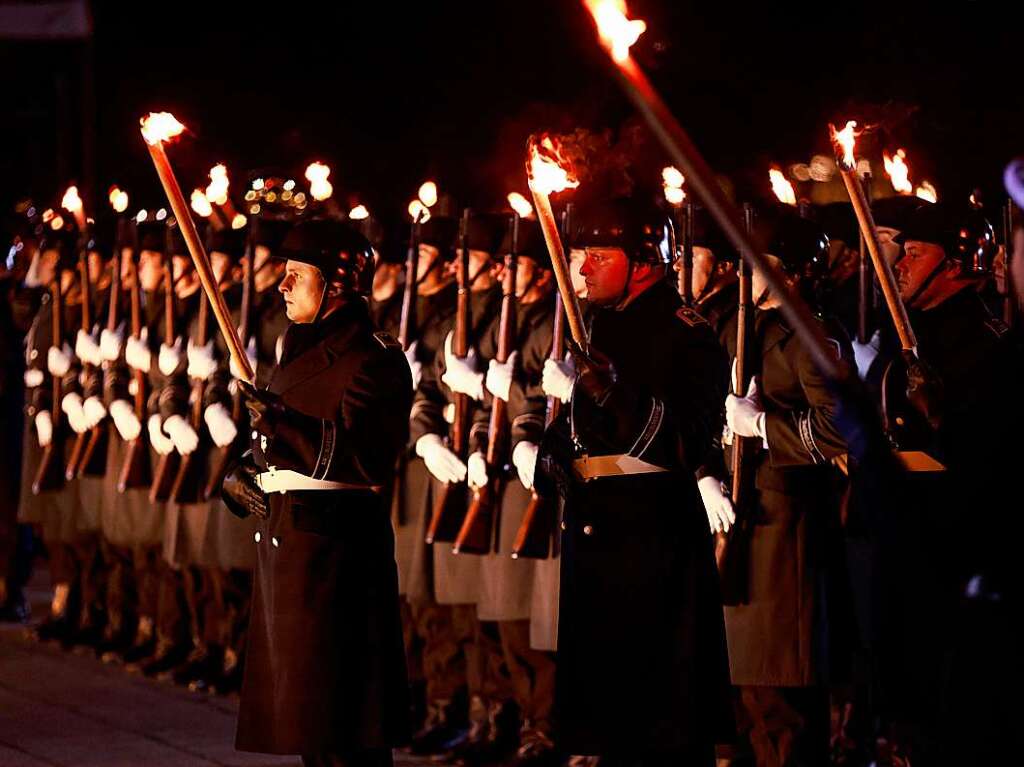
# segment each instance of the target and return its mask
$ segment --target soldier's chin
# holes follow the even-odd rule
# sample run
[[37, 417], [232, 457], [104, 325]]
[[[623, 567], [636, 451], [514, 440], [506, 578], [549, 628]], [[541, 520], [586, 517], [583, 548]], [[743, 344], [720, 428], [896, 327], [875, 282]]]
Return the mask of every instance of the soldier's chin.
[[304, 316], [302, 312], [301, 312], [290, 303], [286, 301], [285, 305], [287, 318], [292, 322], [298, 324], [304, 324], [308, 323], [312, 320]]

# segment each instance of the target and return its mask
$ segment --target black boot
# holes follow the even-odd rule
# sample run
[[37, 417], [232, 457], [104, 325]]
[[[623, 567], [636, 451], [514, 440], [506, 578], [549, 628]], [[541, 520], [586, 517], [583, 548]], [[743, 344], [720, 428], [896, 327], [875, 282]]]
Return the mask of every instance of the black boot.
[[514, 752], [519, 744], [517, 714], [515, 706], [509, 703], [491, 703], [486, 705], [475, 695], [470, 706], [470, 728], [465, 739], [452, 744], [447, 759], [448, 763], [471, 766], [491, 764], [500, 762]]
[[30, 616], [30, 607], [26, 601], [21, 587], [12, 585], [6, 578], [0, 578], [0, 623], [27, 623]]
[[449, 750], [449, 744], [465, 732], [465, 727], [454, 718], [451, 701], [434, 701], [428, 704], [427, 714], [421, 729], [413, 735], [410, 746], [410, 751], [416, 755], [431, 755], [442, 754]]
[[133, 625], [135, 621], [129, 621], [120, 616], [116, 618], [112, 616], [105, 627], [100, 641], [95, 648], [96, 655], [105, 662], [113, 662], [134, 645], [137, 633]]
[[154, 623], [152, 618], [145, 616], [140, 616], [134, 638], [129, 647], [120, 652], [112, 652], [102, 656], [102, 660], [107, 663], [122, 661], [125, 665], [138, 664], [149, 658], [156, 652], [157, 644], [154, 629]]
[[244, 663], [241, 655], [231, 647], [224, 650], [224, 662], [219, 674], [215, 679], [209, 681], [209, 693], [220, 695], [231, 695], [240, 693], [242, 687]]
[[509, 767], [557, 767], [564, 762], [565, 756], [557, 749], [548, 734], [533, 727], [527, 721], [520, 732], [520, 745], [515, 755], [509, 763]]
[[137, 670], [147, 677], [154, 677], [168, 673], [174, 669], [186, 659], [190, 650], [190, 646], [176, 643], [172, 640], [158, 637], [156, 650], [152, 656], [137, 666], [128, 666], [129, 670]]
[[72, 613], [69, 605], [71, 594], [70, 583], [58, 583], [55, 587], [49, 616], [30, 632], [31, 638], [41, 642], [58, 641], [62, 642], [74, 632], [74, 622], [70, 617]]
[[102, 642], [105, 626], [105, 621], [100, 611], [87, 607], [83, 607], [80, 613], [78, 622], [74, 629], [62, 642], [65, 649], [85, 650], [94, 649]]
[[185, 661], [172, 672], [172, 679], [176, 685], [188, 686], [192, 691], [206, 691], [212, 681], [219, 677], [224, 663], [224, 649], [216, 645], [201, 644], [196, 645]]

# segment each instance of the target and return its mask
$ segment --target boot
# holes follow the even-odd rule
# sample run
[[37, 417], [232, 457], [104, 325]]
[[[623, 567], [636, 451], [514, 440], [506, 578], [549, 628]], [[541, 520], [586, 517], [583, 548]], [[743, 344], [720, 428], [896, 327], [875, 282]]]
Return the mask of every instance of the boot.
[[520, 732], [520, 745], [511, 761], [507, 764], [511, 767], [557, 767], [563, 763], [564, 755], [558, 751], [548, 734], [534, 727], [529, 722], [525, 722]]
[[211, 681], [219, 676], [224, 664], [224, 650], [220, 646], [201, 643], [195, 647], [186, 660], [172, 672], [172, 679], [175, 684], [185, 686], [194, 691], [206, 691]]
[[519, 744], [517, 714], [514, 704], [494, 702], [485, 705], [479, 697], [475, 696], [471, 699], [470, 714], [470, 728], [465, 738], [458, 742], [452, 744], [447, 760], [453, 764], [472, 766], [500, 762], [514, 752]]
[[133, 627], [134, 621], [130, 621], [121, 616], [117, 617], [111, 616], [103, 632], [102, 637], [95, 649], [97, 657], [106, 662], [113, 662], [116, 658], [130, 649], [134, 644], [137, 634]]
[[224, 662], [219, 674], [215, 679], [209, 682], [209, 693], [220, 695], [231, 695], [240, 693], [243, 679], [243, 670], [244, 666], [242, 658], [236, 650], [227, 647], [224, 651]]
[[12, 587], [5, 578], [0, 578], [0, 623], [27, 623], [31, 612], [30, 607], [25, 599], [22, 589], [16, 586]]
[[31, 636], [37, 641], [45, 642], [52, 641], [62, 641], [73, 632], [73, 623], [70, 618], [69, 602], [71, 595], [71, 588], [69, 583], [64, 582], [56, 584], [51, 602], [50, 615], [31, 632]]
[[170, 639], [161, 637], [157, 639], [157, 645], [154, 654], [142, 663], [131, 665], [127, 667], [129, 671], [140, 671], [144, 676], [153, 677], [169, 673], [185, 660], [189, 653], [191, 646], [184, 644], [179, 644]]
[[102, 642], [105, 626], [105, 622], [100, 611], [88, 606], [82, 606], [77, 623], [74, 629], [62, 642], [62, 646], [67, 650], [73, 649], [76, 651], [94, 649]]
[[146, 616], [140, 616], [138, 622], [134, 638], [129, 647], [121, 652], [113, 651], [102, 656], [102, 660], [106, 663], [122, 662], [127, 665], [140, 663], [153, 655], [156, 650], [156, 641], [153, 618]]
[[440, 700], [429, 703], [426, 717], [422, 728], [413, 735], [410, 746], [411, 753], [418, 755], [433, 755], [445, 753], [450, 742], [461, 734], [464, 729], [453, 718], [451, 701], [445, 700]]

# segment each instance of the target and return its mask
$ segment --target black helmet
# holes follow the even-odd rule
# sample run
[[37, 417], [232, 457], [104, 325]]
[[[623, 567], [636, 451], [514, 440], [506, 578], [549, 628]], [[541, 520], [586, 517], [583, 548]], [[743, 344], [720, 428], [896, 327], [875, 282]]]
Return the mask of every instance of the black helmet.
[[[512, 214], [502, 213], [488, 213], [470, 212], [466, 236], [468, 249], [485, 252], [493, 256], [499, 253], [504, 239], [509, 229]], [[461, 230], [459, 236], [456, 240], [455, 247], [461, 247]]]
[[860, 232], [858, 220], [851, 204], [846, 202], [835, 202], [822, 205], [816, 208], [814, 218], [821, 226], [831, 241], [837, 240], [843, 242], [850, 249], [856, 248], [859, 244]]
[[774, 255], [780, 260], [782, 270], [792, 276], [797, 276], [802, 284], [813, 287], [829, 272], [829, 238], [823, 228], [815, 222], [801, 217], [797, 212], [786, 210], [759, 217], [754, 230], [759, 234], [768, 254]]
[[993, 226], [979, 209], [969, 208], [960, 218], [952, 253], [946, 253], [959, 261], [961, 276], [968, 277], [988, 277], [992, 272], [993, 262], [998, 250]]
[[877, 226], [894, 229], [900, 232], [904, 231], [915, 213], [921, 206], [931, 204], [916, 197], [902, 195], [879, 199], [872, 203], [872, 216]]
[[[689, 213], [693, 220], [693, 246], [706, 248], [711, 251], [716, 261], [725, 261], [738, 262], [738, 254], [711, 215], [704, 208], [694, 204], [688, 207]], [[680, 210], [680, 230], [676, 232], [677, 246], [681, 254], [684, 240], [684, 233], [681, 228], [685, 225], [685, 210]]]
[[[517, 256], [530, 258], [539, 266], [546, 269], [552, 269], [550, 255], [540, 225], [535, 219], [520, 219], [519, 224], [517, 251]], [[511, 227], [509, 227], [504, 236], [497, 252], [502, 255], [509, 253], [512, 246], [511, 237]]]
[[312, 219], [299, 222], [292, 228], [284, 239], [279, 254], [280, 258], [302, 262], [317, 267], [325, 279], [327, 292], [368, 294], [372, 287], [374, 267], [371, 246], [364, 236], [343, 223], [329, 219]]
[[58, 229], [54, 229], [47, 223], [40, 238], [39, 251], [41, 253], [54, 249], [58, 254], [57, 270], [72, 270], [77, 268], [77, 251], [78, 233], [72, 222], [69, 226], [65, 218], [65, 225]]
[[426, 221], [418, 225], [418, 233], [419, 243], [428, 245], [437, 248], [443, 259], [449, 261], [454, 258], [454, 249], [458, 232], [458, 220], [445, 216], [432, 216]]
[[659, 207], [631, 198], [620, 198], [578, 207], [574, 215], [571, 245], [575, 248], [598, 247], [620, 247], [632, 262], [656, 265], [668, 265], [674, 260], [673, 245], [673, 226], [670, 218]]
[[136, 248], [136, 258], [141, 251], [151, 251], [163, 253], [167, 245], [167, 236], [166, 232], [167, 224], [166, 211], [141, 211], [132, 220], [135, 232], [134, 237]]
[[292, 224], [290, 220], [267, 217], [260, 215], [250, 218], [250, 222], [252, 242], [254, 246], [263, 246], [267, 248], [273, 253], [279, 250]]
[[227, 227], [216, 229], [212, 227], [207, 232], [204, 245], [208, 253], [218, 252], [229, 256], [233, 262], [238, 263], [245, 253], [247, 230], [244, 226], [239, 228]]

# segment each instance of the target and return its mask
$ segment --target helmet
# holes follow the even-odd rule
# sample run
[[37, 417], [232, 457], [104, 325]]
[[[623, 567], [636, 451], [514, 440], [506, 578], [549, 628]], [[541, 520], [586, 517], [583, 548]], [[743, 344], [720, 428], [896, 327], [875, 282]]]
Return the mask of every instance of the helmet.
[[302, 262], [317, 267], [323, 276], [326, 284], [325, 292], [329, 295], [352, 293], [363, 295], [369, 294], [373, 280], [373, 258], [370, 244], [363, 235], [340, 222], [329, 219], [312, 219], [299, 222], [289, 231], [282, 244], [279, 254], [280, 258]]
[[926, 242], [942, 247], [948, 260], [955, 260], [960, 266], [961, 276], [968, 277], [974, 276], [983, 277], [991, 274], [993, 260], [998, 250], [993, 227], [980, 210], [971, 207], [960, 213], [954, 213], [941, 203], [920, 202], [905, 227], [893, 240], [900, 244], [910, 241]]
[[205, 247], [208, 253], [217, 252], [222, 253], [230, 257], [233, 262], [238, 263], [245, 253], [247, 231], [244, 227], [237, 229], [228, 227], [217, 229], [211, 227], [207, 232], [205, 239]]
[[642, 202], [633, 198], [619, 198], [578, 207], [574, 215], [571, 243], [575, 248], [598, 247], [617, 247], [623, 250], [631, 262], [665, 266], [674, 260], [673, 243], [673, 226], [670, 218], [655, 205]]
[[759, 217], [754, 229], [765, 245], [766, 252], [778, 258], [783, 271], [792, 276], [797, 276], [802, 284], [813, 287], [829, 272], [829, 239], [823, 228], [814, 221], [800, 217], [795, 211], [786, 210]]
[[[552, 269], [550, 255], [540, 225], [535, 219], [519, 219], [517, 250], [516, 256], [530, 258], [539, 266], [546, 269]], [[512, 236], [511, 227], [509, 227], [497, 251], [501, 255], [509, 253], [512, 246]]]
[[428, 220], [418, 225], [418, 235], [419, 243], [428, 245], [437, 248], [443, 259], [449, 261], [454, 258], [454, 250], [458, 228], [458, 222], [453, 218], [445, 216], [431, 216]]

